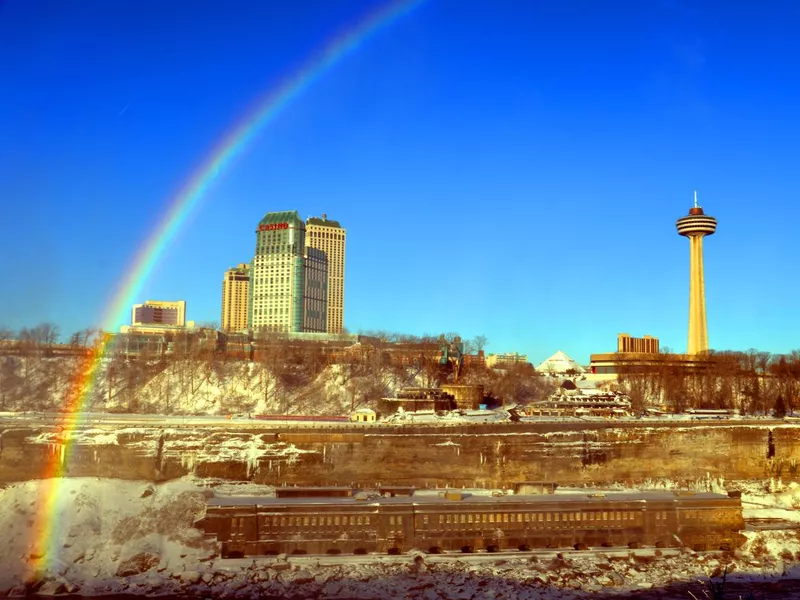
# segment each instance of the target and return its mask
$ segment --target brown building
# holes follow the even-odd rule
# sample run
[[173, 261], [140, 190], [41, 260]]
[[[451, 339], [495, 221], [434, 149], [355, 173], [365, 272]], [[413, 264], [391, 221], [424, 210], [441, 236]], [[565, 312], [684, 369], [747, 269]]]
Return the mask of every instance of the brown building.
[[484, 385], [466, 385], [442, 384], [440, 389], [445, 393], [452, 396], [456, 404], [457, 408], [467, 410], [476, 410], [480, 408], [480, 405], [484, 403]]
[[659, 353], [659, 342], [658, 338], [646, 335], [642, 338], [635, 338], [626, 333], [620, 333], [618, 336], [618, 344], [617, 353], [624, 353], [630, 352], [639, 353], [648, 353], [655, 354]]
[[247, 328], [247, 323], [250, 277], [250, 264], [242, 263], [236, 267], [230, 268], [225, 272], [222, 287], [221, 327], [223, 331], [241, 331]]

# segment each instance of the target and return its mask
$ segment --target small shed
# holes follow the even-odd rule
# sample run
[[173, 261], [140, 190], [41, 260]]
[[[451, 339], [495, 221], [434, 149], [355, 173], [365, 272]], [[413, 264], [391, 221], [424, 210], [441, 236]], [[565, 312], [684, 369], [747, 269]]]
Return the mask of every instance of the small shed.
[[375, 422], [377, 416], [376, 412], [372, 409], [366, 408], [360, 408], [353, 411], [350, 415], [350, 421], [359, 422]]

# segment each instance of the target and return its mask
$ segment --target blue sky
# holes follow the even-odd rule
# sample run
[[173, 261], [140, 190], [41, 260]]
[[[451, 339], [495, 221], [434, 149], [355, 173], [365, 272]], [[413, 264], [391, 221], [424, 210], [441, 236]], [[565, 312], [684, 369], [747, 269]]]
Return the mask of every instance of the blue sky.
[[[255, 225], [266, 211], [297, 209], [303, 218], [325, 212], [348, 228], [345, 325], [352, 331], [381, 329], [419, 334], [455, 331], [489, 337], [489, 352], [521, 351], [536, 364], [560, 348], [584, 363], [592, 352], [614, 351], [617, 332], [657, 335], [672, 350], [685, 351], [688, 314], [688, 241], [675, 233], [674, 221], [688, 211], [695, 188], [702, 206], [719, 220], [718, 233], [705, 241], [708, 335], [712, 348], [786, 352], [798, 347], [797, 277], [800, 150], [799, 4], [792, 2], [663, 2], [566, 0], [562, 2], [429, 0], [348, 55], [287, 107], [207, 193], [144, 286], [140, 299], [187, 299], [189, 319], [219, 322], [222, 272], [252, 257]], [[16, 328], [54, 320], [65, 334], [95, 324], [142, 242], [190, 175], [261, 95], [281, 84], [331, 39], [382, 3], [353, 0], [331, 2], [93, 1], [8, 0], [0, 5], [0, 279], [0, 325]]]

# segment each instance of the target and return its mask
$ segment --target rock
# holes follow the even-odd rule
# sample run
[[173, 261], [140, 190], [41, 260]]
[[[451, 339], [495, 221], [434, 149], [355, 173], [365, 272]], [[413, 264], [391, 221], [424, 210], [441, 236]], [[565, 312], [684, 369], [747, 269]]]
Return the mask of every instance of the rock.
[[621, 586], [625, 584], [625, 578], [620, 574], [615, 571], [611, 571], [608, 573], [608, 577], [612, 582], [613, 586]]
[[637, 582], [637, 587], [644, 589], [652, 589], [655, 585], [651, 582], [639, 582], [638, 584]]
[[54, 581], [46, 581], [36, 592], [37, 595], [46, 596], [53, 596], [65, 593], [65, 586], [62, 582]]
[[142, 493], [140, 497], [141, 498], [145, 498], [150, 496], [154, 494], [155, 492], [154, 488], [152, 486], [148, 486]]
[[72, 595], [76, 594], [79, 592], [80, 588], [77, 584], [73, 583], [68, 583], [66, 584], [65, 585], [65, 592]]
[[421, 597], [422, 600], [438, 600], [439, 596], [435, 589], [431, 588], [427, 588], [424, 592]]
[[211, 583], [213, 579], [213, 575], [211, 573], [207, 572], [201, 576], [202, 581], [207, 584]]
[[116, 573], [116, 577], [126, 577], [139, 574], [146, 572], [155, 567], [160, 563], [160, 558], [150, 553], [145, 552], [141, 552], [119, 563]]
[[12, 588], [8, 593], [7, 597], [12, 598], [23, 598], [27, 595], [25, 586], [21, 585], [17, 585]]
[[301, 570], [296, 573], [293, 579], [295, 584], [302, 584], [309, 583], [314, 581], [314, 575], [306, 570]]
[[322, 591], [323, 595], [327, 596], [332, 597], [338, 596], [341, 591], [343, 587], [342, 583], [338, 581], [328, 581], [323, 587]]
[[181, 574], [180, 579], [183, 582], [193, 584], [197, 583], [201, 579], [201, 574], [196, 571], [187, 571]]
[[270, 565], [270, 569], [277, 571], [286, 571], [291, 569], [291, 565], [289, 563], [285, 562], [277, 562]]

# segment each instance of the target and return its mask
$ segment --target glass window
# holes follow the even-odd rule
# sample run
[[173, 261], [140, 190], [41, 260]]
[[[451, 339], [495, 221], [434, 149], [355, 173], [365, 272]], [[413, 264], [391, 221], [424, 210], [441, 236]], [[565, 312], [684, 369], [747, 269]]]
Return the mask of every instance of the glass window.
[[494, 523], [494, 514], [489, 514], [489, 523]]
[[309, 517], [304, 517], [303, 520], [303, 524], [304, 526], [308, 526], [309, 524]]
[[397, 523], [398, 525], [402, 525], [402, 516], [397, 516]]

